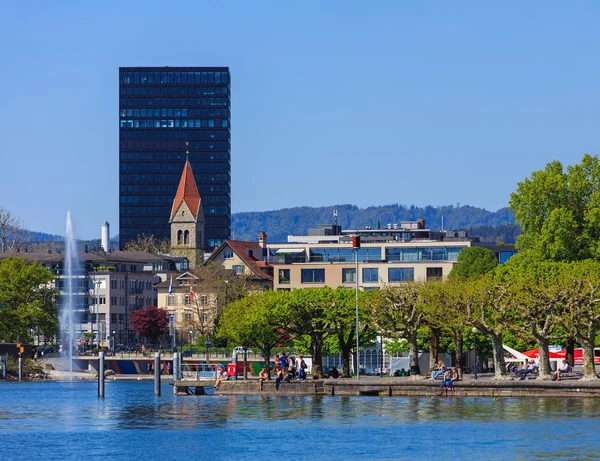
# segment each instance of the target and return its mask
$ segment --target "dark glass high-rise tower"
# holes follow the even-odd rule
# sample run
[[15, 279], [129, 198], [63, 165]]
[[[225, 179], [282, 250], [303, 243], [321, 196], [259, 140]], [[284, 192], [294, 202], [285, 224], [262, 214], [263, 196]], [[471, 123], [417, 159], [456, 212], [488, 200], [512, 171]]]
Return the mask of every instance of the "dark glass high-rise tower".
[[170, 238], [169, 218], [173, 201], [186, 159], [186, 142], [190, 161], [201, 197], [205, 216], [205, 249], [211, 250], [230, 237], [231, 218], [230, 109], [230, 75], [228, 67], [121, 67], [119, 71], [119, 219], [120, 246], [142, 234], [153, 235], [159, 239]]

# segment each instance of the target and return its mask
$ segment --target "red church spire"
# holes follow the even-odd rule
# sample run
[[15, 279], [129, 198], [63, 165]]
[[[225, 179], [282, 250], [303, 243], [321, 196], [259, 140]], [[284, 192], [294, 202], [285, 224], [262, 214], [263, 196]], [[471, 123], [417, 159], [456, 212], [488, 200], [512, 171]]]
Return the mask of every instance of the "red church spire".
[[199, 192], [195, 181], [190, 163], [187, 158], [186, 161], [175, 197], [171, 213], [171, 219], [173, 219], [182, 202], [184, 201], [195, 219], [197, 218], [201, 200]]

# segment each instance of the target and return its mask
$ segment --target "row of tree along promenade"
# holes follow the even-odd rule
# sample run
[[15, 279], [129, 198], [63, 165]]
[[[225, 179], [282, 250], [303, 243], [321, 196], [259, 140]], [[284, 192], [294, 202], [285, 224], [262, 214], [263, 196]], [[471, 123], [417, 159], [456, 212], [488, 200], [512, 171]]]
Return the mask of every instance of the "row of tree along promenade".
[[[493, 356], [496, 380], [509, 378], [502, 343], [521, 350], [539, 345], [539, 380], [550, 379], [549, 345], [559, 344], [565, 347], [567, 359], [572, 365], [576, 346], [582, 346], [584, 360], [583, 375], [586, 380], [597, 379], [594, 364], [594, 350], [600, 322], [600, 165], [598, 157], [585, 154], [581, 163], [564, 169], [559, 162], [552, 162], [522, 182], [511, 196], [510, 205], [523, 232], [516, 241], [519, 253], [501, 267], [484, 248], [467, 248], [460, 253], [458, 263], [445, 281], [407, 282], [397, 286], [385, 286], [380, 290], [361, 292], [359, 298], [359, 336], [364, 346], [372, 343], [377, 333], [386, 338], [401, 340], [396, 344], [409, 350], [412, 375], [419, 375], [418, 352], [428, 346], [432, 362], [436, 361], [440, 350], [452, 351], [457, 372], [462, 377], [463, 353], [471, 348], [473, 334], [477, 335], [482, 357]], [[227, 306], [219, 322], [218, 334], [238, 344], [259, 349], [268, 367], [274, 346], [284, 343], [293, 343], [299, 353], [309, 352], [313, 359], [313, 373], [321, 378], [323, 350], [341, 353], [343, 358], [342, 376], [350, 376], [350, 358], [355, 342], [355, 293], [347, 288], [326, 288], [252, 294]]]

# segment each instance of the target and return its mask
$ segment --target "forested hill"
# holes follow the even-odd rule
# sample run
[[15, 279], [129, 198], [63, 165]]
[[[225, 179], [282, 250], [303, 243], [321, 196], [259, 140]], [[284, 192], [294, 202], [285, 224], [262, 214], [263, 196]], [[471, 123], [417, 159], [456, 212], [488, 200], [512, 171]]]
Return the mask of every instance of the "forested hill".
[[378, 220], [382, 228], [390, 224], [425, 219], [427, 228], [441, 229], [443, 216], [444, 229], [470, 229], [470, 236], [479, 236], [483, 241], [513, 243], [519, 231], [514, 219], [514, 214], [507, 207], [494, 212], [471, 206], [454, 206], [426, 207], [406, 206], [397, 204], [362, 208], [346, 204], [323, 207], [301, 207], [261, 212], [245, 212], [233, 214], [232, 219], [233, 238], [237, 240], [257, 241], [259, 231], [265, 231], [268, 236], [268, 242], [275, 243], [287, 242], [287, 235], [306, 235], [309, 228], [315, 227], [319, 224], [333, 224], [333, 210], [338, 210], [338, 223], [344, 229], [355, 229], [368, 227], [377, 228]]

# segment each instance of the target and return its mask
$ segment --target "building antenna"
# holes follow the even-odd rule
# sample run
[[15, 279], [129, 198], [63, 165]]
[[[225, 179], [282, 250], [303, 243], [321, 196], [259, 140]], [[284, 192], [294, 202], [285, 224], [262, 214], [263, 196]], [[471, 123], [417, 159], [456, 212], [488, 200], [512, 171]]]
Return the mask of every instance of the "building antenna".
[[334, 209], [333, 212], [334, 226], [337, 226], [338, 218], [338, 210], [336, 209]]

